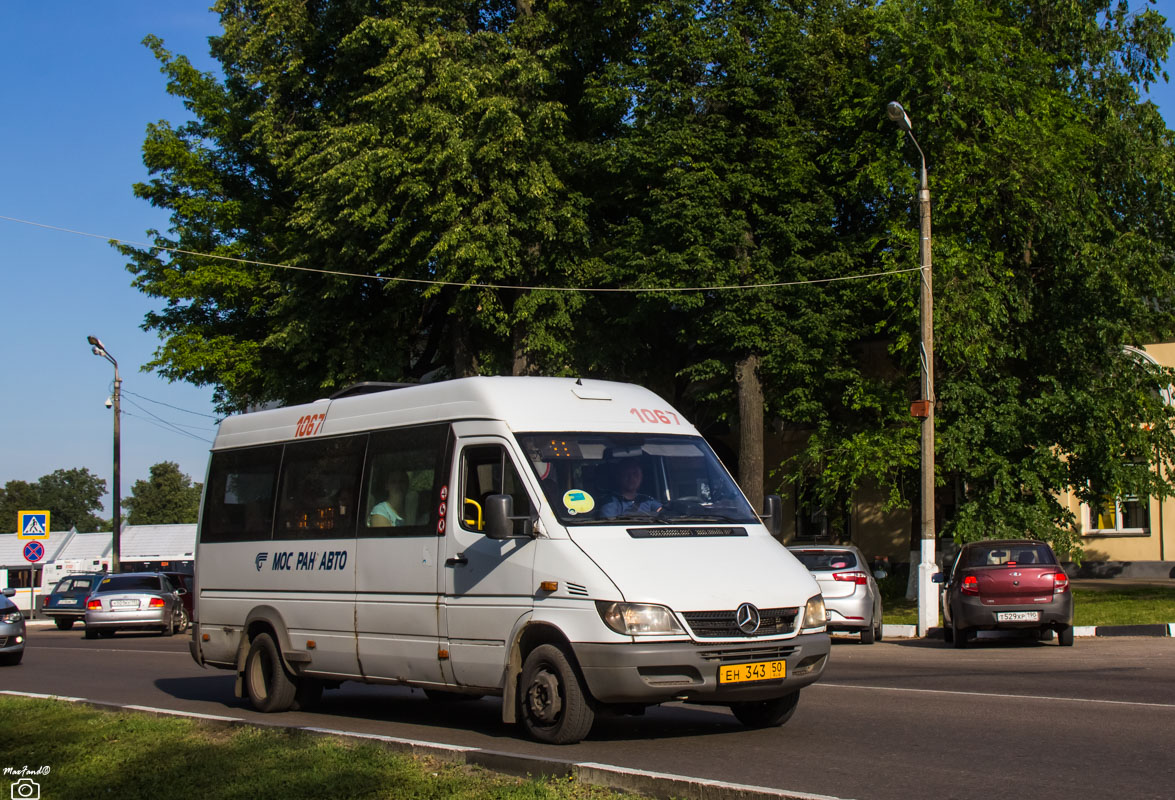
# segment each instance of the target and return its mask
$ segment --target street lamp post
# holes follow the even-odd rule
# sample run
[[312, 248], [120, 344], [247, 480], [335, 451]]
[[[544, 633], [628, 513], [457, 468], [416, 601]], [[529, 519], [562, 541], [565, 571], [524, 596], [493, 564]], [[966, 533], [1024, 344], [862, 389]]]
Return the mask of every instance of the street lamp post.
[[86, 338], [92, 348], [92, 354], [106, 358], [114, 367], [113, 414], [113, 443], [112, 534], [113, 540], [112, 549], [111, 572], [116, 574], [120, 569], [120, 530], [121, 526], [120, 491], [120, 396], [121, 380], [116, 359], [110, 354], [96, 336], [91, 335]]
[[937, 570], [935, 560], [936, 534], [934, 492], [934, 467], [935, 463], [933, 314], [930, 193], [928, 186], [925, 156], [913, 133], [910, 118], [899, 102], [890, 102], [886, 108], [887, 117], [905, 131], [921, 156], [921, 183], [919, 193], [920, 233], [919, 255], [920, 267], [920, 309], [922, 386], [921, 399], [912, 406], [911, 414], [922, 419], [921, 442], [921, 560], [918, 567], [919, 636], [925, 636], [930, 629], [939, 625], [938, 591], [931, 578]]

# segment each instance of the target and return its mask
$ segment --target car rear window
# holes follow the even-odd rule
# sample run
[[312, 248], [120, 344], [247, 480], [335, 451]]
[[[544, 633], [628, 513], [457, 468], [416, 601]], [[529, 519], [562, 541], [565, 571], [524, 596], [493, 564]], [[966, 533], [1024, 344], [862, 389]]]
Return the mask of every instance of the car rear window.
[[1057, 563], [1051, 550], [1046, 544], [995, 544], [969, 548], [964, 559], [964, 566], [971, 567], [1015, 565], [1021, 566], [1038, 564], [1053, 565]]
[[826, 571], [853, 568], [857, 566], [857, 559], [852, 552], [828, 550], [807, 550], [792, 552], [810, 571]]
[[117, 575], [104, 578], [99, 587], [98, 591], [102, 592], [125, 591], [161, 591], [161, 580], [156, 576], [124, 575]]
[[92, 578], [74, 578], [68, 577], [61, 580], [53, 589], [53, 593], [63, 593], [73, 591], [83, 592], [89, 590], [93, 580]]

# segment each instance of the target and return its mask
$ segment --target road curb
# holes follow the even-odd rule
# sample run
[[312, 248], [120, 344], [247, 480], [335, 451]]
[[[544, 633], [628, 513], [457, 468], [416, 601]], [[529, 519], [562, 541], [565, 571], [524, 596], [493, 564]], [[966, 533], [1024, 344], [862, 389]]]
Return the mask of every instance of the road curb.
[[519, 777], [573, 777], [581, 783], [667, 800], [846, 800], [839, 797], [710, 780], [673, 774], [632, 769], [592, 762], [582, 762], [386, 736], [310, 726], [293, 726], [249, 720], [237, 717], [213, 715], [138, 705], [127, 705], [84, 698], [6, 690], [0, 690], [1, 695], [68, 702], [105, 711], [120, 711], [189, 719], [212, 728], [250, 727], [304, 733], [310, 735], [375, 743], [392, 752], [429, 757], [448, 763], [464, 764]]
[[[1098, 626], [1073, 626], [1074, 636], [1078, 638], [1107, 637], [1175, 637], [1175, 623], [1159, 623], [1153, 624]], [[915, 628], [915, 626], [892, 626], [884, 625], [884, 636], [888, 638], [903, 638], [903, 633], [890, 633], [890, 628]], [[944, 629], [940, 627], [930, 628], [926, 638], [933, 639], [942, 639]], [[915, 634], [909, 634], [905, 638], [917, 638]], [[987, 633], [985, 630], [978, 633]]]

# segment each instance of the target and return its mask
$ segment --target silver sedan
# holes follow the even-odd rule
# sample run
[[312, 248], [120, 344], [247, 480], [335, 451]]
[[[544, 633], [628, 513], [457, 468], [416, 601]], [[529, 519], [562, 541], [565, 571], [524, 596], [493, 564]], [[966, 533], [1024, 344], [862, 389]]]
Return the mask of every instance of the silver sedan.
[[852, 545], [792, 546], [788, 548], [810, 571], [820, 587], [828, 614], [828, 631], [859, 632], [862, 644], [870, 644], [882, 638], [882, 625], [883, 611], [880, 591], [861, 551]]
[[90, 639], [100, 636], [112, 636], [116, 630], [158, 630], [169, 637], [179, 628], [182, 618], [182, 602], [180, 598], [185, 590], [176, 588], [164, 574], [144, 572], [115, 574], [104, 577], [92, 592], [87, 602], [85, 616], [85, 638]]

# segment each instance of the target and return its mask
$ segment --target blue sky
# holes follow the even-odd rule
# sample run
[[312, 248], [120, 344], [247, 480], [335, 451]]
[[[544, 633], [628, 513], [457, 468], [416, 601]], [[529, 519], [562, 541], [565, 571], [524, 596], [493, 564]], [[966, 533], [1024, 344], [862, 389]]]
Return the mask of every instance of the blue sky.
[[[140, 369], [159, 345], [155, 334], [139, 329], [145, 313], [158, 305], [132, 288], [124, 259], [104, 241], [107, 237], [144, 243], [148, 228], [167, 229], [167, 216], [132, 196], [131, 186], [147, 178], [140, 151], [147, 123], [163, 119], [178, 121], [186, 115], [179, 101], [167, 95], [157, 63], [141, 42], [148, 33], [160, 36], [170, 51], [187, 55], [200, 69], [214, 69], [206, 39], [220, 30], [206, 3], [183, 0], [39, 0], [31, 2], [6, 1], [0, 7], [0, 106], [4, 111], [0, 129], [0, 216], [101, 236], [94, 238], [0, 219], [0, 279], [3, 285], [0, 336], [0, 484], [15, 479], [31, 481], [58, 468], [86, 467], [109, 481], [112, 469], [112, 414], [104, 405], [113, 383], [113, 366], [91, 353], [85, 336], [96, 334], [118, 361], [123, 381], [122, 496], [159, 461], [172, 460], [196, 480], [203, 480], [209, 446], [214, 434], [210, 389], [170, 383]], [[1169, 84], [1153, 88], [1152, 96], [1173, 125], [1175, 89]], [[1175, 0], [1162, 0], [1155, 6], [1170, 19], [1175, 17]]]

